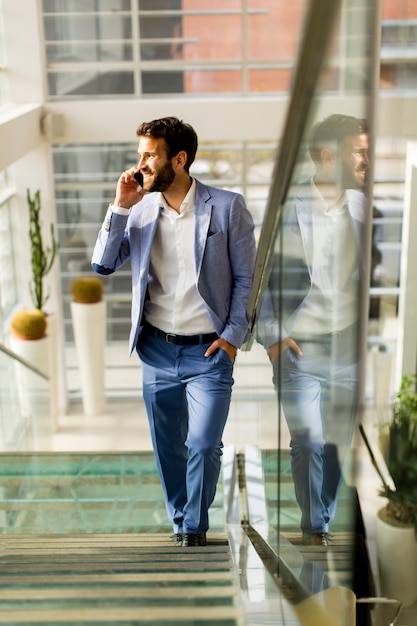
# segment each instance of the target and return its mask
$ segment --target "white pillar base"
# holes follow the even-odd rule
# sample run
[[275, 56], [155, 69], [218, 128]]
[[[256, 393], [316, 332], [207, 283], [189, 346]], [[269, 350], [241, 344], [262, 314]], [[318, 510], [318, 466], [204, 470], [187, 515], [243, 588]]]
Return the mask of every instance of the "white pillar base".
[[405, 608], [414, 604], [417, 600], [417, 543], [413, 525], [405, 526], [391, 524], [384, 519], [385, 507], [378, 512], [376, 520], [376, 544], [380, 581], [381, 593], [386, 597], [399, 599]]
[[106, 333], [106, 306], [104, 300], [97, 303], [89, 304], [71, 302], [71, 310], [80, 377], [84, 413], [91, 416], [103, 413], [105, 408], [105, 355]]

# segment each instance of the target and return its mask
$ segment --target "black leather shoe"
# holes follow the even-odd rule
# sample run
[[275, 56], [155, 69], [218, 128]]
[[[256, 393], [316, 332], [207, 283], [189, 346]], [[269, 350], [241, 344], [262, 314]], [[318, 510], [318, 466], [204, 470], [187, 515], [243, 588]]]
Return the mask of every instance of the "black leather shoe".
[[172, 542], [178, 543], [182, 543], [183, 539], [183, 533], [174, 533], [170, 538]]
[[329, 546], [331, 542], [329, 534], [325, 532], [321, 533], [303, 533], [302, 541], [304, 545], [319, 546]]
[[206, 534], [204, 533], [196, 534], [198, 533], [183, 533], [182, 547], [197, 547], [206, 546]]

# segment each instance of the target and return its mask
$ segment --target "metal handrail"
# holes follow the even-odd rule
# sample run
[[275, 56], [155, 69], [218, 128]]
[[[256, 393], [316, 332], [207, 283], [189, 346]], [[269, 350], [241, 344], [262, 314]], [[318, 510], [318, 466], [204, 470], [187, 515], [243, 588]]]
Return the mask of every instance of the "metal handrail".
[[44, 379], [49, 381], [51, 378], [42, 371], [33, 365], [28, 361], [19, 356], [19, 355], [2, 344], [0, 344], [0, 352], [5, 354], [12, 359], [18, 362], [29, 369], [33, 372], [38, 375]]
[[360, 598], [356, 598], [356, 604], [365, 604], [372, 605], [376, 604], [383, 605], [395, 605], [396, 609], [394, 615], [386, 625], [387, 626], [395, 626], [395, 625], [403, 607], [401, 602], [397, 599], [393, 598], [377, 597], [364, 597]]

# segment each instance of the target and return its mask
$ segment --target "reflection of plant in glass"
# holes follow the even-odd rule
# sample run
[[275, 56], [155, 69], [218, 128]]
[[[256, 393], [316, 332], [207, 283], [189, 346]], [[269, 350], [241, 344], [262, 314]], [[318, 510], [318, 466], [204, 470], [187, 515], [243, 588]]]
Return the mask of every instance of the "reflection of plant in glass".
[[41, 207], [40, 190], [36, 191], [32, 198], [29, 189], [27, 191], [27, 199], [29, 210], [29, 217], [30, 223], [29, 230], [29, 234], [31, 245], [31, 258], [33, 282], [31, 286], [31, 294], [34, 305], [37, 309], [42, 310], [49, 297], [49, 294], [45, 294], [43, 280], [51, 269], [57, 252], [58, 245], [55, 239], [54, 225], [50, 224], [51, 242], [52, 248], [44, 247], [42, 236], [40, 215]]
[[403, 377], [400, 388], [390, 411], [390, 419], [380, 425], [380, 447], [389, 473], [396, 489], [391, 489], [386, 482], [378, 465], [362, 426], [360, 426], [360, 431], [371, 457], [372, 462], [378, 473], [383, 483], [382, 495], [388, 498], [387, 513], [398, 521], [405, 523], [414, 523], [417, 532], [417, 375], [409, 375]]

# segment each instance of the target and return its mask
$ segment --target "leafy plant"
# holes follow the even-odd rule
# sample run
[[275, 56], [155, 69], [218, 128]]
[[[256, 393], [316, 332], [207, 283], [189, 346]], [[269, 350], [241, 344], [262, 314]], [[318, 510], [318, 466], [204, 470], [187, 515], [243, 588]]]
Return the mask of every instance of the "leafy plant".
[[384, 421], [380, 426], [379, 441], [382, 454], [395, 489], [391, 488], [385, 480], [376, 460], [362, 425], [358, 427], [370, 455], [371, 460], [381, 479], [383, 487], [380, 494], [388, 498], [387, 513], [400, 522], [409, 524], [413, 523], [417, 532], [417, 374], [404, 376], [402, 379], [400, 388], [390, 409], [389, 419]]
[[51, 242], [51, 247], [44, 247], [41, 226], [41, 201], [40, 192], [38, 189], [31, 198], [30, 190], [27, 188], [27, 199], [29, 210], [29, 217], [30, 223], [29, 230], [29, 234], [31, 245], [31, 259], [33, 283], [29, 286], [34, 306], [39, 310], [43, 310], [45, 304], [49, 298], [49, 292], [45, 295], [44, 288], [44, 277], [48, 274], [52, 267], [55, 259], [58, 247], [58, 243], [55, 239], [55, 232], [53, 223], [50, 226]]

